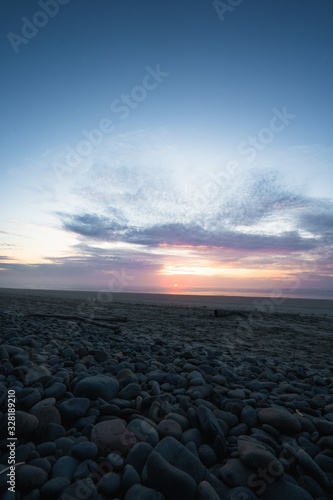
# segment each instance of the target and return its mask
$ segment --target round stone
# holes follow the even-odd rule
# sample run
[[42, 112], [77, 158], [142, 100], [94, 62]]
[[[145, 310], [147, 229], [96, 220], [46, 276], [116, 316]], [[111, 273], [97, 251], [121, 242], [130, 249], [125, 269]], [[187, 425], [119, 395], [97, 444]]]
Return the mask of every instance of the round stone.
[[114, 378], [102, 375], [97, 375], [95, 376], [87, 377], [79, 381], [76, 385], [74, 389], [74, 395], [79, 397], [80, 396], [85, 396], [91, 400], [95, 400], [100, 397], [106, 401], [109, 401], [117, 395], [119, 388], [119, 382]]
[[258, 414], [258, 418], [261, 423], [265, 423], [270, 425], [282, 432], [289, 434], [293, 434], [301, 432], [302, 428], [301, 424], [296, 417], [287, 411], [282, 409], [274, 408], [265, 408], [260, 410]]
[[141, 479], [137, 471], [129, 464], [127, 464], [124, 469], [124, 470], [121, 483], [123, 493], [127, 491], [135, 484], [141, 483]]
[[28, 435], [37, 429], [39, 422], [37, 417], [29, 413], [18, 411], [17, 410], [15, 415], [16, 423], [16, 427], [15, 432], [17, 437], [27, 436]]
[[48, 424], [52, 423], [60, 425], [61, 423], [61, 417], [58, 409], [51, 405], [45, 405], [47, 406], [42, 406], [30, 413], [37, 418], [39, 422], [38, 431], [43, 432], [46, 428]]
[[284, 469], [282, 465], [274, 455], [268, 450], [264, 444], [257, 441], [253, 439], [248, 436], [238, 436], [238, 449], [240, 458], [245, 465], [256, 470], [263, 468], [267, 468], [272, 476], [276, 478], [282, 476], [284, 472]]
[[135, 398], [141, 393], [141, 387], [139, 384], [135, 383], [131, 383], [127, 385], [120, 391], [119, 396], [122, 399], [127, 399], [127, 400]]
[[76, 458], [80, 460], [93, 459], [97, 457], [98, 452], [98, 448], [96, 444], [91, 442], [85, 441], [87, 442], [82, 442], [75, 445], [71, 448], [71, 454]]
[[163, 438], [167, 436], [171, 436], [178, 440], [180, 440], [180, 439], [182, 435], [182, 429], [179, 423], [178, 424], [175, 420], [169, 419], [165, 419], [158, 424], [157, 429], [160, 438]]
[[198, 488], [196, 482], [190, 475], [174, 466], [170, 463], [156, 451], [153, 451], [149, 456], [147, 462], [147, 486], [156, 490], [163, 494], [167, 498], [175, 500], [192, 500], [197, 497]]
[[120, 481], [120, 476], [114, 472], [103, 474], [100, 486], [100, 491], [106, 496], [110, 496], [115, 494], [120, 488], [121, 480]]
[[19, 404], [19, 408], [22, 410], [28, 410], [41, 400], [41, 396], [40, 391], [34, 388], [29, 387], [24, 389], [18, 393]]
[[125, 498], [125, 500], [165, 500], [165, 496], [157, 491], [153, 489], [147, 487], [140, 484], [134, 484], [127, 492]]
[[90, 405], [90, 400], [87, 398], [81, 397], [83, 398], [75, 398], [69, 399], [63, 402], [59, 406], [59, 410], [61, 415], [63, 419], [68, 421], [70, 420], [74, 420], [81, 417], [85, 415]]
[[52, 471], [52, 478], [63, 477], [72, 480], [73, 475], [79, 463], [79, 461], [73, 457], [69, 456], [62, 456], [64, 457], [60, 457], [54, 465]]
[[158, 432], [147, 422], [143, 420], [138, 419], [134, 419], [128, 424], [127, 429], [131, 431], [135, 436], [138, 441], [142, 442], [146, 442], [155, 447], [159, 441]]
[[62, 383], [58, 382], [56, 382], [49, 387], [45, 389], [45, 397], [48, 398], [52, 397], [56, 399], [56, 400], [62, 397], [66, 392], [66, 385]]
[[17, 468], [16, 473], [17, 488], [24, 491], [30, 491], [36, 488], [40, 488], [47, 482], [48, 476], [47, 472], [41, 468], [30, 465], [23, 465]]
[[51, 479], [42, 486], [41, 491], [42, 496], [46, 498], [58, 498], [60, 493], [70, 484], [70, 480], [68, 478], [60, 477], [56, 477]]
[[[123, 470], [124, 466], [124, 460], [122, 456], [117, 453], [109, 453], [111, 454], [107, 455], [107, 460], [111, 463], [114, 472], [120, 472]], [[136, 448], [134, 446], [129, 453], [131, 453], [132, 449]]]
[[127, 456], [126, 460], [126, 464], [129, 464], [133, 466], [137, 472], [141, 475], [142, 471], [147, 459], [153, 448], [150, 444], [143, 442], [139, 442], [132, 448]]
[[30, 368], [25, 376], [25, 383], [28, 385], [32, 385], [37, 382], [39, 381], [42, 383], [46, 380], [48, 380], [51, 375], [50, 371], [44, 366], [40, 365], [42, 366], [34, 366]]
[[118, 452], [121, 454], [126, 456], [131, 448], [136, 444], [136, 438], [134, 434], [125, 427], [125, 422], [119, 419], [112, 420], [107, 420], [99, 423], [94, 426], [91, 433], [91, 441], [97, 445], [100, 455], [105, 456], [112, 452]]

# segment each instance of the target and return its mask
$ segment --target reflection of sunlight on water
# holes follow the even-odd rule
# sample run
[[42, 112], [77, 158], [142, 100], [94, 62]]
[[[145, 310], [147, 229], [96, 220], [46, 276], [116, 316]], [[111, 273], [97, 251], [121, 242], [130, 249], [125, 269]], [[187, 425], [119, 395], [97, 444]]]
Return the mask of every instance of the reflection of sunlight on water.
[[193, 287], [183, 287], [176, 283], [168, 287], [161, 287], [129, 288], [125, 291], [129, 293], [146, 293], [178, 295], [192, 295], [238, 297], [270, 297], [275, 296], [290, 298], [319, 299], [333, 300], [333, 291], [329, 290], [303, 289], [281, 289], [277, 290], [267, 289], [225, 289], [215, 288]]

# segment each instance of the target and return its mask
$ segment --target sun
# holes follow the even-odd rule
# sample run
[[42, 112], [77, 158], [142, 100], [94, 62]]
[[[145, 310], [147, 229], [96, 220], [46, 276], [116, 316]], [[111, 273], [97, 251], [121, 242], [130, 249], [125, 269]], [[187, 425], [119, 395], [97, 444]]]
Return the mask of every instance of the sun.
[[178, 284], [175, 284], [172, 286], [177, 287], [178, 287]]

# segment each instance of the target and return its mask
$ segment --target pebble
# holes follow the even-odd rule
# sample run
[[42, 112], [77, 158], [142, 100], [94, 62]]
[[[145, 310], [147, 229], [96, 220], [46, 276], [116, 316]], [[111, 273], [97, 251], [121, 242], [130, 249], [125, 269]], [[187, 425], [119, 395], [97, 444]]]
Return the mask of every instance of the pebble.
[[283, 479], [278, 479], [270, 483], [261, 480], [262, 483], [259, 488], [260, 494], [259, 498], [263, 500], [279, 500], [283, 499], [302, 500], [313, 500], [312, 495], [298, 485]]
[[15, 450], [15, 454], [16, 462], [27, 462], [27, 460], [32, 450], [33, 449], [31, 444], [24, 444], [17, 446]]
[[62, 418], [65, 420], [74, 420], [85, 415], [90, 405], [90, 399], [82, 397], [80, 398], [76, 397], [76, 398], [69, 399], [61, 403], [58, 408]]
[[39, 381], [42, 383], [49, 379], [51, 375], [50, 371], [44, 366], [32, 366], [28, 371], [25, 376], [25, 382], [27, 385], [31, 385]]
[[313, 421], [314, 425], [318, 428], [321, 433], [326, 436], [332, 436], [333, 434], [333, 423], [323, 419], [315, 418]]
[[265, 408], [258, 412], [258, 418], [261, 423], [265, 423], [270, 425], [275, 428], [281, 432], [288, 434], [295, 434], [301, 432], [302, 428], [300, 423], [296, 417], [286, 410], [275, 408]]
[[127, 385], [119, 392], [119, 397], [123, 399], [128, 400], [135, 398], [139, 395], [141, 391], [141, 387], [139, 384], [135, 383], [131, 383]]
[[63, 397], [66, 392], [66, 385], [60, 382], [56, 382], [47, 388], [45, 388], [44, 394], [46, 398], [52, 397], [56, 399], [57, 400]]
[[227, 494], [224, 500], [257, 500], [258, 497], [253, 493], [253, 491], [246, 487], [238, 487], [231, 489]]
[[108, 356], [108, 355], [105, 351], [101, 350], [97, 350], [94, 352], [94, 356], [97, 362], [101, 363], [107, 360]]
[[316, 499], [321, 497], [325, 499], [325, 493], [324, 491], [318, 483], [313, 477], [306, 475], [302, 475], [304, 476], [299, 477], [298, 482], [299, 486], [308, 492], [312, 495], [312, 497]]
[[200, 500], [220, 500], [220, 497], [210, 483], [206, 481], [202, 481], [199, 485], [199, 490]]
[[240, 458], [245, 465], [256, 470], [262, 468], [268, 469], [270, 475], [276, 478], [282, 476], [284, 472], [284, 468], [275, 456], [269, 451], [265, 445], [248, 436], [238, 436], [238, 449]]
[[73, 439], [69, 437], [64, 437], [66, 436], [55, 439], [55, 442], [57, 449], [62, 451], [64, 454], [68, 454], [70, 450], [73, 445]]
[[149, 455], [147, 462], [147, 485], [151, 488], [156, 490], [163, 494], [167, 498], [175, 500], [193, 500], [197, 495], [197, 485], [194, 479], [188, 474], [172, 465], [163, 457], [158, 452], [154, 451]]
[[174, 420], [170, 419], [164, 419], [158, 424], [157, 429], [158, 434], [161, 439], [167, 436], [171, 436], [178, 440], [180, 440], [180, 439], [182, 435], [182, 429], [179, 423]]
[[71, 447], [71, 454], [76, 458], [80, 460], [93, 459], [97, 457], [98, 453], [98, 449], [97, 445], [92, 442], [81, 442]]
[[260, 481], [257, 475], [239, 459], [235, 458], [230, 458], [219, 470], [219, 475], [226, 484], [231, 487], [244, 486], [248, 487], [249, 483], [249, 478], [253, 478], [253, 482]]
[[39, 421], [37, 417], [28, 413], [20, 411], [15, 411], [15, 424], [16, 422], [15, 435], [18, 437], [29, 436], [32, 432], [36, 430], [39, 424]]
[[[179, 341], [138, 334], [135, 338], [127, 329], [115, 342], [89, 325], [84, 326], [78, 342], [50, 320], [35, 320], [32, 333], [23, 314], [16, 321], [23, 324], [0, 347], [0, 413], [1, 417], [0, 472], [4, 470], [8, 457], [6, 446], [7, 411], [6, 406], [8, 388], [15, 388], [17, 401], [16, 412], [16, 460], [26, 463], [17, 468], [18, 498], [29, 500], [79, 498], [102, 500], [109, 498], [132, 500], [171, 500], [178, 499], [217, 500], [221, 498], [232, 500], [279, 500], [283, 498], [302, 500], [333, 498], [333, 367], [315, 365], [257, 355], [241, 355], [228, 349], [214, 349], [204, 345], [187, 347], [184, 339]], [[5, 474], [0, 475], [0, 496], [7, 500]]]
[[134, 419], [128, 424], [127, 429], [133, 433], [138, 441], [147, 443], [154, 447], [156, 446], [159, 441], [159, 437], [158, 433], [154, 427], [147, 422], [143, 420], [139, 419]]
[[327, 456], [319, 453], [315, 456], [315, 461], [323, 471], [325, 471], [333, 473], [333, 453], [331, 456]]
[[43, 406], [39, 407], [32, 411], [31, 409], [31, 414], [38, 418], [38, 432], [43, 434], [50, 423], [61, 425], [61, 416], [59, 410], [55, 407], [51, 405], [46, 405], [48, 406]]
[[134, 467], [135, 470], [141, 475], [144, 466], [150, 453], [153, 451], [153, 447], [146, 442], [139, 442], [130, 450], [126, 458], [126, 465], [128, 464]]
[[157, 491], [140, 484], [134, 484], [127, 492], [125, 498], [125, 500], [165, 500], [165, 497], [161, 493]]
[[130, 489], [134, 484], [141, 484], [141, 477], [133, 466], [129, 464], [127, 464], [124, 469], [121, 482], [121, 488], [123, 493], [124, 493]]
[[225, 437], [219, 424], [213, 412], [203, 405], [200, 405], [197, 410], [198, 417], [200, 426], [203, 433], [207, 438], [209, 440], [213, 440], [216, 436], [220, 436], [224, 441]]
[[202, 444], [198, 449], [198, 455], [201, 461], [205, 466], [205, 467], [209, 468], [216, 464], [217, 462], [217, 458], [216, 454], [214, 450], [210, 445], [206, 444]]
[[51, 479], [44, 484], [41, 489], [41, 495], [46, 498], [58, 498], [60, 494], [64, 489], [70, 485], [70, 480], [66, 478], [62, 477], [56, 477]]
[[115, 495], [120, 488], [121, 482], [120, 476], [114, 472], [110, 472], [103, 475], [101, 480], [100, 489], [101, 493], [102, 493], [106, 496], [110, 496]]
[[44, 470], [38, 467], [31, 465], [23, 465], [18, 467], [16, 473], [16, 477], [17, 487], [23, 491], [30, 491], [36, 488], [41, 488], [47, 481], [48, 477], [48, 473]]
[[31, 459], [31, 455], [30, 454], [29, 460], [29, 464], [42, 469], [48, 474], [50, 473], [52, 467], [50, 461], [46, 458], [40, 458]]
[[44, 431], [44, 437], [46, 441], [54, 441], [57, 439], [65, 436], [66, 432], [64, 427], [58, 424], [53, 423], [49, 423], [46, 427]]
[[80, 480], [70, 485], [64, 489], [61, 498], [64, 499], [75, 499], [94, 500], [98, 500], [98, 493], [96, 489], [92, 479], [89, 477]]
[[305, 472], [311, 476], [324, 488], [329, 488], [330, 484], [329, 480], [326, 475], [319, 466], [304, 450], [300, 449], [298, 452], [298, 458], [301, 465]]
[[28, 411], [28, 410], [41, 400], [41, 393], [37, 389], [29, 387], [25, 388], [20, 391], [17, 391], [18, 403], [19, 408], [22, 410]]
[[116, 451], [125, 456], [127, 455], [129, 451], [136, 443], [136, 438], [133, 432], [127, 429], [123, 420], [118, 419], [113, 420], [109, 420], [98, 423], [93, 428], [91, 432], [91, 441], [97, 445], [99, 453], [103, 456], [106, 456], [110, 453]]
[[119, 383], [116, 379], [102, 375], [97, 375], [84, 378], [77, 383], [74, 389], [73, 394], [78, 397], [83, 396], [89, 398], [90, 400], [94, 400], [100, 397], [101, 398], [108, 402], [110, 400], [117, 395], [119, 388]]
[[52, 469], [52, 478], [61, 477], [71, 480], [76, 469], [79, 463], [79, 461], [73, 457], [69, 456], [63, 456], [58, 459], [54, 465]]
[[[120, 472], [123, 470], [124, 466], [124, 460], [122, 456], [120, 454], [116, 453], [111, 453], [107, 455], [107, 459], [111, 464], [115, 472]], [[129, 454], [134, 449], [136, 445], [130, 450]]]

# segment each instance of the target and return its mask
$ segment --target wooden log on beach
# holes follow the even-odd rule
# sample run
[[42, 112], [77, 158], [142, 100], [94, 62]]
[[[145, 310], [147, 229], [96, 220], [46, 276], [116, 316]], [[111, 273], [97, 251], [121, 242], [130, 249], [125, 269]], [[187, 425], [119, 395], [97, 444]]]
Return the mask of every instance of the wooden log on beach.
[[232, 311], [228, 310], [216, 309], [214, 311], [214, 317], [219, 318], [225, 318], [230, 317], [228, 318], [235, 317], [241, 317], [245, 318], [249, 317], [245, 313], [238, 311], [234, 310]]
[[[52, 314], [34, 313], [27, 316], [32, 317], [37, 317], [49, 319], [53, 318], [65, 320], [82, 322], [94, 325], [100, 327], [114, 330], [114, 332], [119, 332], [120, 330], [119, 326], [105, 323], [102, 323], [85, 317], [74, 315]], [[103, 319], [106, 320], [106, 318]]]

